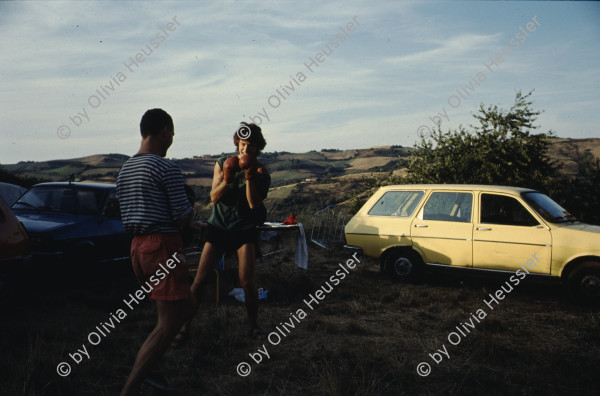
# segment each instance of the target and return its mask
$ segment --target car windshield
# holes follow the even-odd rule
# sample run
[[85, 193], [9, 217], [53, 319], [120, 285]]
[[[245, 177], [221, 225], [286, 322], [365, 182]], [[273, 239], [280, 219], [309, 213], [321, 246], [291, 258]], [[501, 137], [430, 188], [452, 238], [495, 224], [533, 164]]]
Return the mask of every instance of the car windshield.
[[537, 192], [524, 192], [522, 195], [525, 200], [547, 221], [554, 223], [577, 222], [577, 218], [567, 211], [545, 194]]
[[107, 191], [69, 186], [36, 186], [27, 191], [18, 201], [13, 204], [12, 209], [29, 209], [41, 211], [48, 211], [88, 215], [95, 214], [99, 214], [106, 198]]

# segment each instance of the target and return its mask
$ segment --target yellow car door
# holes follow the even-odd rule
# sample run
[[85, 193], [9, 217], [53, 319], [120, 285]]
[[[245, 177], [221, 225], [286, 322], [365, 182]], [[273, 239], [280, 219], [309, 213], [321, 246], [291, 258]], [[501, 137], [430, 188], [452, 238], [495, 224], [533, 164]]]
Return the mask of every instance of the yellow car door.
[[472, 265], [472, 243], [473, 225], [472, 221], [473, 193], [460, 191], [433, 191], [425, 204], [413, 221], [411, 227], [411, 235], [414, 247], [422, 253], [425, 262], [429, 264], [438, 264], [467, 267]]
[[[475, 268], [514, 271], [521, 269], [520, 264], [528, 271], [533, 273], [550, 274], [551, 252], [551, 234], [548, 227], [516, 197], [504, 194], [481, 192], [479, 199], [479, 213], [477, 217], [473, 234], [473, 264]], [[533, 257], [537, 260], [528, 261]], [[529, 261], [530, 266], [524, 266]]]

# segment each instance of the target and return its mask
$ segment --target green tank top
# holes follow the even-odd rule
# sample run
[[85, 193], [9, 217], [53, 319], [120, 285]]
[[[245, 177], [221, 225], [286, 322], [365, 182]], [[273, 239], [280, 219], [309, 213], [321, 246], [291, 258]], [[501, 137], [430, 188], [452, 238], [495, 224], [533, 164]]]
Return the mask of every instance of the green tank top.
[[[219, 202], [214, 204], [212, 212], [208, 222], [214, 226], [223, 230], [234, 230], [238, 231], [252, 229], [264, 222], [267, 214], [265, 206], [263, 202], [258, 208], [250, 209], [246, 195], [246, 186], [245, 171], [241, 170], [236, 173], [233, 181]], [[267, 196], [271, 181], [270, 175], [257, 174], [254, 178], [258, 191], [264, 200]], [[231, 156], [225, 156], [219, 158], [217, 162], [222, 170], [225, 160]]]

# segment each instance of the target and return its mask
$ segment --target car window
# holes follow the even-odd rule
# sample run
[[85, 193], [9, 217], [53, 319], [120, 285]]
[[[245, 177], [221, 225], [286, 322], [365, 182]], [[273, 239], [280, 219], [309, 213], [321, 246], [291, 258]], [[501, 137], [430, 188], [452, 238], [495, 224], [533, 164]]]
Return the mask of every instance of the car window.
[[15, 209], [27, 209], [44, 210], [69, 213], [82, 214], [98, 214], [101, 210], [107, 194], [104, 190], [99, 190], [87, 188], [61, 187], [51, 186], [34, 187], [24, 194], [13, 206]]
[[577, 218], [575, 217], [546, 195], [538, 192], [526, 192], [521, 195], [536, 211], [539, 214], [546, 220], [554, 223], [573, 222], [577, 222]]
[[485, 193], [481, 195], [481, 223], [521, 226], [532, 226], [539, 225], [539, 223], [518, 200], [512, 197], [501, 195]]
[[79, 190], [77, 195], [79, 200], [79, 208], [80, 212], [92, 214], [93, 213], [98, 213], [101, 209], [104, 202], [103, 201], [105, 195], [102, 191], [88, 190]]
[[370, 210], [367, 214], [377, 216], [389, 216], [406, 217], [411, 216], [420, 202], [424, 194], [424, 191], [389, 191], [384, 194]]
[[45, 202], [48, 198], [48, 192], [38, 188], [34, 187], [28, 191], [18, 200], [14, 203], [12, 207], [16, 209], [29, 208], [38, 208], [43, 207]]
[[452, 192], [433, 192], [425, 205], [423, 212], [423, 220], [455, 221], [456, 222], [471, 222], [472, 200], [472, 193]]

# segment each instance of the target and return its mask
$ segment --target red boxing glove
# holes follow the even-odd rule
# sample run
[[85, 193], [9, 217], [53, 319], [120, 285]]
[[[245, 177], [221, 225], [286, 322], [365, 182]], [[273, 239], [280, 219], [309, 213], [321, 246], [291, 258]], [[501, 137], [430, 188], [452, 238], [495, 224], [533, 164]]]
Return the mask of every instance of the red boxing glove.
[[239, 158], [239, 167], [242, 169], [247, 169], [249, 168], [256, 167], [258, 163], [256, 157], [252, 156], [248, 154], [245, 154]]
[[269, 174], [266, 168], [259, 162], [257, 162], [255, 166], [246, 169], [245, 172], [245, 179], [248, 180], [252, 179], [252, 178], [258, 174], [263, 175], [267, 175]]
[[228, 184], [232, 183], [236, 172], [240, 170], [239, 164], [239, 160], [238, 156], [232, 156], [225, 161], [223, 166], [224, 178], [224, 179], [227, 185]]
[[248, 154], [244, 154], [246, 155], [241, 156], [239, 160], [239, 165], [241, 169], [245, 170], [245, 179], [248, 180], [252, 179], [256, 174], [257, 170], [258, 162], [255, 156], [252, 156]]

